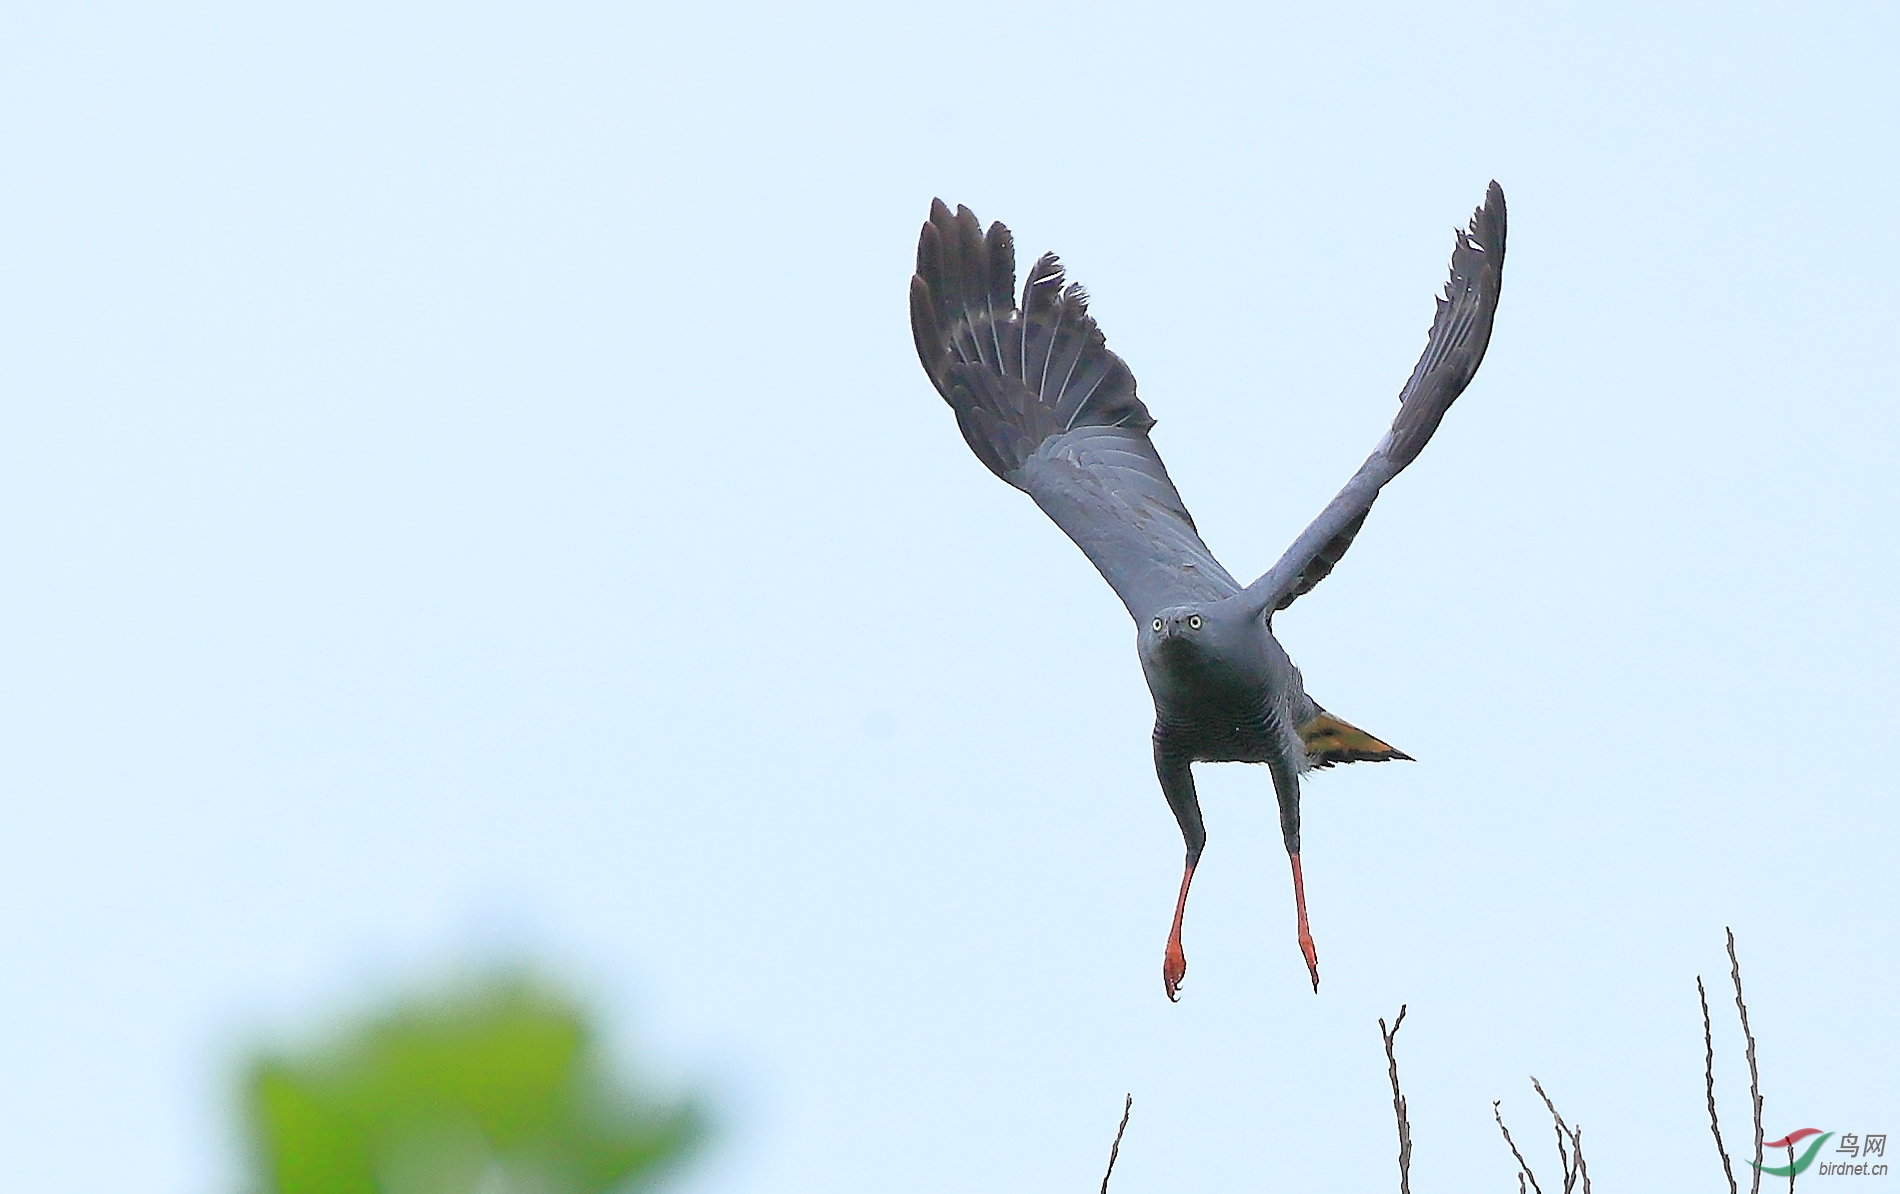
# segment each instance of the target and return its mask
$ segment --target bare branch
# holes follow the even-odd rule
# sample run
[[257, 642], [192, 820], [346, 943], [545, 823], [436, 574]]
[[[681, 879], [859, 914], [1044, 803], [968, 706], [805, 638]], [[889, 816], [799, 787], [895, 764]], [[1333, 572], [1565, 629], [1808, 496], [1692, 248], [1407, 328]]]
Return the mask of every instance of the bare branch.
[[1713, 1048], [1711, 1019], [1703, 982], [1698, 974], [1696, 981], [1704, 1028], [1705, 1048], [1705, 1092], [1712, 1133], [1716, 1143], [1730, 1194], [1738, 1194], [1730, 1158], [1726, 1151], [1719, 1125], [1716, 1106], [1713, 1069]]
[[1538, 1194], [1542, 1193], [1534, 1175], [1501, 1119], [1500, 1101], [1494, 1101], [1494, 1117], [1507, 1144], [1520, 1167], [1520, 1192], [1522, 1190], [1525, 1179], [1529, 1180], [1531, 1190]]
[[1129, 1121], [1132, 1107], [1132, 1093], [1125, 1095], [1124, 1111], [1114, 1139], [1112, 1143], [1107, 1166], [1101, 1185], [1101, 1194], [1107, 1194], [1110, 1178], [1118, 1156], [1119, 1147]]
[[1531, 1079], [1534, 1088], [1553, 1117], [1557, 1151], [1559, 1155], [1563, 1194], [1571, 1194], [1575, 1181], [1572, 1164], [1566, 1145], [1567, 1136], [1565, 1124], [1534, 1074]]
[[1756, 1043], [1749, 1025], [1733, 931], [1730, 927], [1727, 932], [1727, 950], [1731, 963], [1731, 973], [1737, 1008], [1746, 1046], [1745, 1053], [1750, 1079], [1750, 1094], [1753, 1116], [1754, 1142], [1754, 1158], [1751, 1182], [1751, 1194], [1759, 1194], [1760, 1182], [1760, 1164], [1763, 1158], [1764, 1134], [1762, 1124], [1763, 1099], [1760, 1093], [1756, 1054]]
[[1386, 1053], [1399, 1139], [1398, 1161], [1401, 1175], [1401, 1194], [1409, 1194], [1409, 1169], [1412, 1145], [1406, 1102], [1401, 1092], [1394, 1048], [1395, 1037], [1405, 1017], [1407, 1006], [1403, 1004], [1389, 1031], [1383, 1018], [1378, 1021]]
[[[1563, 1170], [1563, 1194], [1571, 1194], [1581, 1179], [1583, 1194], [1589, 1194], [1589, 1182], [1581, 1146], [1581, 1128], [1567, 1125], [1537, 1079], [1533, 1075], [1531, 1079], [1534, 1088], [1552, 1115], [1558, 1143], [1558, 1151]], [[1570, 1147], [1566, 1150], [1566, 1139]]]

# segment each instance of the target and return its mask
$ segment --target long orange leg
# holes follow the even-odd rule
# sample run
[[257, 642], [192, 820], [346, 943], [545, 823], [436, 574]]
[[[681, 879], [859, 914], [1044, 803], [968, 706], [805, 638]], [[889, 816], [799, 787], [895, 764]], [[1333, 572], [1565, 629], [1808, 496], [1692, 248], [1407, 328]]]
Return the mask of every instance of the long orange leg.
[[1185, 973], [1186, 965], [1180, 938], [1189, 886], [1206, 841], [1206, 834], [1194, 786], [1188, 755], [1174, 752], [1158, 724], [1154, 741], [1157, 775], [1164, 793], [1181, 829], [1186, 850], [1183, 876], [1164, 957], [1163, 974], [1165, 994], [1170, 1001], [1178, 1001], [1180, 984]]
[[1185, 905], [1196, 864], [1191, 862], [1185, 867], [1173, 920], [1164, 955], [1163, 975], [1165, 991], [1170, 1001], [1178, 1001], [1180, 985], [1184, 977], [1186, 966], [1181, 936]]
[[[1297, 913], [1298, 941], [1310, 974], [1314, 993], [1319, 990], [1319, 978], [1316, 949], [1309, 930], [1300, 857], [1298, 853], [1289, 853]], [[1177, 933], [1180, 915], [1177, 911]], [[1182, 899], [1185, 900], [1185, 882]]]

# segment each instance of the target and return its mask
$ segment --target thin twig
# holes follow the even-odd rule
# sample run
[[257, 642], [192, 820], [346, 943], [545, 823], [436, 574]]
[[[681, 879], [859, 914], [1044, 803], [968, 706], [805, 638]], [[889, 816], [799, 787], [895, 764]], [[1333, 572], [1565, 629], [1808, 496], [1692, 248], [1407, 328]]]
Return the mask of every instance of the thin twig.
[[[1589, 1184], [1580, 1141], [1581, 1127], [1573, 1127], [1565, 1122], [1537, 1079], [1533, 1075], [1531, 1079], [1534, 1088], [1552, 1115], [1557, 1138], [1560, 1161], [1563, 1167], [1564, 1194], [1569, 1194], [1581, 1179], [1584, 1194], [1589, 1194]], [[1569, 1140], [1570, 1150], [1566, 1153], [1565, 1140]]]
[[1398, 1161], [1401, 1175], [1401, 1194], [1409, 1194], [1409, 1167], [1412, 1145], [1406, 1102], [1401, 1092], [1394, 1048], [1395, 1037], [1405, 1017], [1407, 1006], [1402, 1004], [1401, 1009], [1388, 1032], [1384, 1018], [1378, 1020], [1386, 1053], [1399, 1139]]
[[1581, 1126], [1572, 1129], [1572, 1143], [1577, 1166], [1577, 1170], [1581, 1180], [1581, 1194], [1591, 1194], [1591, 1185], [1581, 1144]]
[[1726, 1151], [1719, 1125], [1716, 1106], [1713, 1069], [1713, 1051], [1711, 1019], [1703, 982], [1698, 974], [1696, 981], [1704, 1028], [1705, 1046], [1705, 1092], [1712, 1131], [1722, 1163], [1730, 1194], [1738, 1194], [1730, 1158]]
[[1519, 1150], [1502, 1120], [1499, 1101], [1494, 1100], [1494, 1117], [1507, 1144], [1520, 1167], [1520, 1190], [1522, 1190], [1523, 1181], [1528, 1178], [1532, 1190], [1538, 1194], [1542, 1194], [1541, 1189], [1536, 1180], [1534, 1173], [1530, 1168]]
[[1124, 1111], [1110, 1151], [1107, 1167], [1101, 1185], [1101, 1194], [1107, 1194], [1110, 1178], [1118, 1156], [1119, 1147], [1128, 1124], [1132, 1106], [1132, 1093], [1125, 1095]]
[[1759, 1194], [1760, 1180], [1760, 1164], [1763, 1158], [1764, 1134], [1762, 1124], [1763, 1099], [1760, 1093], [1755, 1040], [1750, 1029], [1732, 928], [1727, 928], [1727, 950], [1731, 963], [1731, 971], [1739, 1017], [1746, 1045], [1745, 1053], [1750, 1079], [1750, 1094], [1753, 1112], [1754, 1146], [1753, 1174], [1751, 1180], [1751, 1194]]
[[1567, 1127], [1538, 1080], [1532, 1074], [1531, 1079], [1534, 1088], [1552, 1115], [1563, 1184], [1562, 1188], [1563, 1194], [1570, 1194], [1575, 1184], [1574, 1167], [1566, 1147]]

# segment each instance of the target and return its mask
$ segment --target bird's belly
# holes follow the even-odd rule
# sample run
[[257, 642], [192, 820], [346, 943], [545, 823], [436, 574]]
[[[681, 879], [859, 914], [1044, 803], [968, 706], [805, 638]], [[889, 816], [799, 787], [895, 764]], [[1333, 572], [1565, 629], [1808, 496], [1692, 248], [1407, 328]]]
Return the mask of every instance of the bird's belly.
[[1261, 709], [1247, 707], [1211, 708], [1204, 706], [1192, 709], [1157, 710], [1158, 722], [1169, 740], [1185, 750], [1194, 761], [1264, 763], [1287, 752], [1278, 721]]
[[1258, 724], [1239, 723], [1206, 726], [1193, 736], [1192, 757], [1195, 761], [1265, 763], [1275, 755], [1279, 735], [1271, 727]]
[[1147, 672], [1157, 713], [1157, 730], [1194, 761], [1262, 763], [1284, 758], [1298, 759], [1298, 754], [1289, 754], [1283, 703], [1275, 699], [1274, 678], [1227, 665], [1206, 665], [1195, 659], [1184, 665], [1154, 667]]

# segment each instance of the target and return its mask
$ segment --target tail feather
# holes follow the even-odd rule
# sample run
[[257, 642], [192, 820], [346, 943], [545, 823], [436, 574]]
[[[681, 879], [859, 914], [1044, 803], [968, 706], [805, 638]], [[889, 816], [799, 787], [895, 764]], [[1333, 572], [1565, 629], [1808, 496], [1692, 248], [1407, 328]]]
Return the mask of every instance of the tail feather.
[[1321, 708], [1315, 716], [1298, 728], [1311, 766], [1315, 769], [1324, 769], [1337, 764], [1399, 760], [1412, 761], [1412, 757]]

